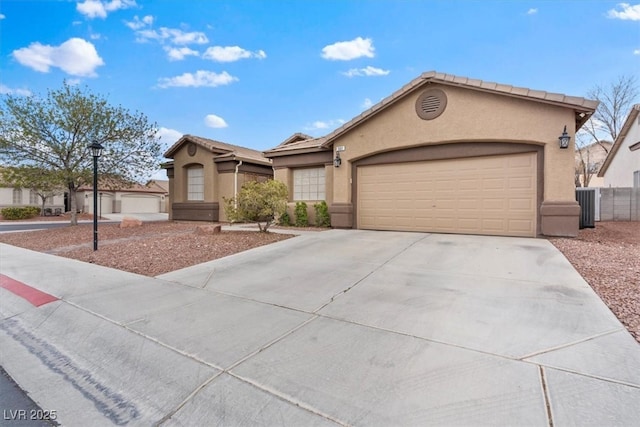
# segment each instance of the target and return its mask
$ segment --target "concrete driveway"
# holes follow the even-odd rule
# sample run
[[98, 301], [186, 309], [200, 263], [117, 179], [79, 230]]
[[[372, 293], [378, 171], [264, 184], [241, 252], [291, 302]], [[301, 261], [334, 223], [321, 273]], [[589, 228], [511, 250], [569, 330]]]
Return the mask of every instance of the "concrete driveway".
[[153, 279], [2, 245], [0, 273], [60, 299], [37, 307], [0, 287], [0, 363], [43, 409], [56, 409], [62, 425], [290, 425], [633, 425], [640, 416], [640, 347], [561, 254], [547, 240], [516, 238], [334, 230], [306, 235], [164, 275]]

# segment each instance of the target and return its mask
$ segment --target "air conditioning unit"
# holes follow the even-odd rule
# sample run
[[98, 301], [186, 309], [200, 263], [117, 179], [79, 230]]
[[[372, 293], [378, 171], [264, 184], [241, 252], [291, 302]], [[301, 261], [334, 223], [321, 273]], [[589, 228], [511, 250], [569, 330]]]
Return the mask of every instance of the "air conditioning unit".
[[576, 188], [576, 199], [580, 206], [581, 210], [579, 221], [579, 229], [590, 228], [595, 228], [596, 189], [592, 188]]

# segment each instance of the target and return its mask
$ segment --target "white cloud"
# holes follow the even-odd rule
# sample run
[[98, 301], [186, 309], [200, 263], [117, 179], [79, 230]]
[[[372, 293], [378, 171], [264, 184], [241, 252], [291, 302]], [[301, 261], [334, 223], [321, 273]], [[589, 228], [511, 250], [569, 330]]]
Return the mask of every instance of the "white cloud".
[[370, 108], [373, 104], [373, 103], [370, 98], [365, 98], [361, 106], [366, 109]]
[[2, 20], [6, 18], [6, 16], [5, 15], [0, 13], [0, 20]]
[[617, 5], [622, 9], [622, 11], [618, 11], [614, 9], [609, 10], [607, 15], [609, 18], [625, 20], [640, 21], [640, 4], [635, 5], [631, 5], [627, 3], [621, 3]]
[[345, 123], [345, 120], [341, 119], [335, 119], [337, 120], [321, 121], [316, 121], [305, 127], [304, 129], [309, 131], [316, 130], [324, 130], [336, 127]]
[[183, 135], [183, 133], [173, 129], [162, 127], [160, 127], [156, 133], [156, 137], [160, 139], [161, 143], [165, 145], [167, 148], [172, 145], [180, 139]]
[[12, 89], [5, 85], [0, 83], [0, 94], [16, 95], [21, 96], [31, 96], [32, 92], [27, 89]]
[[375, 48], [373, 46], [372, 39], [368, 38], [364, 39], [360, 36], [355, 39], [350, 41], [337, 42], [333, 44], [325, 46], [322, 50], [322, 58], [330, 60], [349, 60], [361, 57], [367, 57], [371, 58], [374, 57], [374, 52]]
[[89, 36], [92, 40], [96, 40], [101, 39], [102, 36], [100, 34], [96, 33], [94, 33]]
[[165, 46], [164, 49], [166, 51], [170, 61], [177, 61], [185, 59], [186, 56], [199, 56], [199, 52], [191, 49], [187, 47], [178, 48]]
[[28, 47], [15, 50], [12, 54], [15, 59], [21, 64], [40, 72], [49, 72], [51, 67], [56, 67], [61, 69], [69, 75], [91, 77], [96, 76], [95, 68], [104, 65], [104, 61], [98, 54], [93, 44], [80, 38], [72, 38], [58, 46], [43, 45], [38, 42], [33, 43]]
[[224, 119], [218, 116], [213, 114], [210, 114], [205, 117], [204, 122], [206, 126], [213, 128], [224, 128], [228, 127], [228, 126]]
[[349, 77], [360, 76], [383, 76], [388, 75], [391, 71], [377, 68], [370, 66], [366, 66], [368, 67], [358, 69], [354, 68], [342, 73], [344, 75]]
[[640, 49], [635, 49], [633, 52], [634, 55], [640, 55]]
[[154, 17], [150, 15], [144, 16], [141, 20], [136, 14], [133, 21], [124, 21], [126, 26], [133, 30], [139, 30], [145, 27], [152, 25], [153, 21], [154, 21]]
[[537, 8], [531, 8], [527, 11], [527, 15], [532, 15], [537, 14], [538, 10]]
[[260, 50], [253, 52], [246, 50], [238, 46], [214, 46], [208, 48], [203, 55], [203, 58], [219, 62], [234, 62], [241, 59], [254, 58], [262, 59], [266, 58], [266, 53], [262, 50]]
[[176, 45], [199, 44], [205, 44], [209, 42], [207, 36], [202, 32], [185, 32], [179, 29], [161, 27], [159, 31], [146, 29], [144, 30], [136, 31], [137, 39], [138, 42], [146, 42], [150, 40], [156, 40], [161, 43], [167, 41]]
[[65, 79], [65, 82], [70, 86], [75, 86], [80, 84], [82, 80], [75, 78], [72, 79]]
[[219, 74], [214, 72], [199, 70], [195, 74], [189, 73], [185, 73], [179, 76], [168, 78], [160, 78], [158, 82], [158, 87], [162, 88], [173, 87], [215, 87], [230, 84], [238, 80], [238, 78], [230, 75], [225, 71]]
[[77, 3], [76, 10], [90, 19], [98, 17], [103, 19], [106, 18], [108, 13], [121, 9], [125, 9], [136, 6], [135, 0], [113, 0], [109, 1], [93, 0], [85, 0], [87, 1]]

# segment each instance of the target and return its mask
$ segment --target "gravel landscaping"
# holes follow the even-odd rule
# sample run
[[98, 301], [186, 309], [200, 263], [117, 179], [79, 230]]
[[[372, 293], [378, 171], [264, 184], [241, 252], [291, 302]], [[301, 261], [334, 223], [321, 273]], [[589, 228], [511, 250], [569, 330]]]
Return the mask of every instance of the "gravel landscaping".
[[196, 223], [150, 222], [134, 228], [120, 228], [118, 224], [99, 224], [99, 251], [93, 252], [93, 233], [92, 224], [83, 224], [73, 227], [65, 227], [47, 230], [0, 234], [0, 242], [42, 252], [53, 254], [152, 277], [165, 273], [230, 255], [253, 248], [293, 237], [287, 234], [261, 233], [250, 231], [224, 231], [218, 234], [204, 235], [195, 234]]
[[555, 238], [549, 239], [566, 257], [638, 341], [640, 342], [640, 222], [596, 222], [596, 228], [580, 230], [578, 237], [574, 239], [566, 238]]
[[[292, 237], [286, 234], [245, 231], [227, 231], [211, 235], [199, 235], [194, 233], [197, 224], [170, 222], [146, 222], [139, 228], [119, 228], [119, 224], [101, 224], [99, 228], [99, 251], [92, 251], [92, 225], [88, 224], [40, 231], [0, 234], [0, 242], [149, 276], [154, 276]], [[553, 238], [549, 239], [566, 257], [640, 343], [640, 222], [598, 222], [596, 228], [581, 230], [577, 238]]]

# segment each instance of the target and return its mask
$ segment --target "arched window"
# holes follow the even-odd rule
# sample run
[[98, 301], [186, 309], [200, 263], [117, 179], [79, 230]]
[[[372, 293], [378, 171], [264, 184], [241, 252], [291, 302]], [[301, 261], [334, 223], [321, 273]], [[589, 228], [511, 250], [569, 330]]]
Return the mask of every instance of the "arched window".
[[194, 165], [187, 168], [187, 200], [192, 201], [204, 201], [204, 170], [202, 165]]

